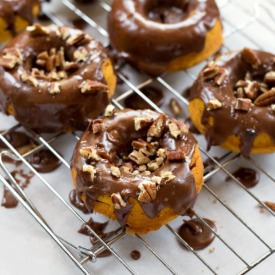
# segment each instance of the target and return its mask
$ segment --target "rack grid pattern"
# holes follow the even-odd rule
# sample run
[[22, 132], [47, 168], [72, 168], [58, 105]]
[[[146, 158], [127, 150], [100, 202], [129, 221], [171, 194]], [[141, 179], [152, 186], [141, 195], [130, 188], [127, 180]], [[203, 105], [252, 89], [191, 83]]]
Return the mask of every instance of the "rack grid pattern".
[[[42, 175], [35, 170], [25, 158], [44, 147], [50, 150], [62, 163], [64, 169], [69, 169], [70, 165], [58, 152], [52, 144], [65, 134], [60, 133], [48, 138], [43, 137], [28, 129], [25, 130], [39, 143], [36, 147], [22, 156], [5, 138], [5, 133], [13, 129], [19, 128], [20, 124], [0, 133], [0, 139], [10, 149], [0, 153], [0, 165], [2, 169], [0, 179], [4, 184], [43, 228], [84, 274], [94, 274], [87, 269], [93, 270], [92, 266], [98, 255], [106, 249], [110, 251], [120, 264], [131, 274], [136, 274], [135, 270], [125, 261], [118, 251], [113, 248], [113, 244], [126, 235], [122, 229], [117, 231], [106, 239], [102, 239], [87, 225], [88, 230], [99, 240], [99, 245], [91, 249], [74, 245], [69, 241], [60, 236], [52, 229], [39, 211], [19, 185], [9, 171], [3, 161], [3, 156], [7, 154], [22, 161], [26, 167], [36, 175], [44, 186], [63, 203], [67, 210], [71, 212], [80, 222], [85, 223], [84, 219], [68, 202], [67, 198], [63, 198]], [[204, 143], [200, 142], [201, 153], [213, 163], [210, 167], [206, 167], [204, 178], [205, 182], [203, 189], [234, 219], [239, 223], [263, 245], [265, 251], [260, 256], [250, 261], [241, 253], [218, 232], [212, 231], [224, 247], [240, 261], [242, 267], [238, 274], [246, 274], [266, 260], [274, 253], [274, 247], [257, 232], [252, 224], [247, 222], [239, 213], [238, 209], [233, 209], [208, 182], [221, 171], [235, 182], [238, 188], [242, 190], [268, 213], [267, 219], [274, 219], [275, 213], [264, 204], [261, 198], [242, 184], [230, 171], [229, 166], [241, 160], [240, 154], [225, 152], [217, 158], [211, 151], [207, 153]], [[261, 39], [257, 40], [247, 29], [250, 25], [256, 24], [265, 30], [269, 35], [273, 35], [272, 25], [268, 25], [258, 10], [263, 11], [270, 21], [275, 22], [274, 16], [269, 9], [268, 5], [272, 6], [272, 1], [264, 1], [256, 0], [252, 1], [248, 10], [237, 1], [226, 0], [219, 2], [225, 28], [225, 42], [222, 51], [233, 50], [230, 40], [232, 36], [237, 35], [246, 39], [254, 48], [267, 49], [262, 46]], [[157, 111], [165, 112], [142, 93], [141, 89], [153, 83], [159, 86], [186, 107], [188, 102], [170, 78], [171, 73], [154, 79], [136, 72], [137, 78], [132, 81], [123, 72], [118, 72], [118, 77], [121, 81], [120, 90], [117, 96], [113, 98], [112, 103], [118, 108], [124, 108], [124, 99], [135, 93]], [[62, 0], [62, 6], [73, 14], [86, 22], [94, 32], [96, 32], [103, 41], [107, 41], [108, 33], [98, 20], [87, 15], [83, 9], [72, 1]], [[165, 228], [180, 241], [193, 256], [203, 264], [210, 274], [219, 274], [218, 270], [214, 268], [213, 262], [209, 262], [206, 256], [192, 249], [177, 233], [173, 226], [169, 224]], [[179, 274], [174, 270], [173, 263], [169, 262], [155, 250], [143, 236], [137, 235], [135, 236], [142, 244], [165, 268], [168, 274]], [[237, 28], [223, 11], [231, 7], [235, 7], [242, 11], [246, 18], [240, 24], [236, 22]], [[275, 179], [272, 172], [261, 167], [255, 159], [252, 158], [244, 161], [259, 171], [274, 183]], [[190, 84], [196, 78], [196, 70], [207, 63], [205, 62], [194, 69], [190, 69], [179, 73], [184, 75]], [[98, 6], [106, 15], [110, 10], [110, 1], [100, 0]], [[48, 17], [56, 24], [64, 24], [59, 15], [52, 12], [47, 12]], [[73, 137], [77, 140], [79, 139], [78, 133], [73, 133]], [[196, 217], [206, 224], [200, 215], [196, 213]], [[196, 270], [194, 266], [194, 275]]]

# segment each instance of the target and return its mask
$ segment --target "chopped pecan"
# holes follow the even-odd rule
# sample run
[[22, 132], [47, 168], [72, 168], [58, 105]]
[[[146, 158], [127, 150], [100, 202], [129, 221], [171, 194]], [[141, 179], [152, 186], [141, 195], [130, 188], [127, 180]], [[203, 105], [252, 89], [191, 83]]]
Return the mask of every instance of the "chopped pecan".
[[183, 111], [182, 108], [177, 100], [173, 98], [172, 100], [171, 98], [169, 105], [174, 115], [174, 116], [178, 117], [178, 116], [182, 115]]
[[22, 81], [31, 85], [34, 87], [38, 87], [39, 84], [37, 79], [34, 77], [30, 75], [25, 74], [23, 73], [20, 78], [21, 78]]
[[172, 137], [176, 138], [176, 139], [181, 136], [181, 130], [177, 123], [173, 121], [169, 121], [168, 124], [169, 131]]
[[162, 181], [162, 177], [158, 176], [153, 176], [151, 179], [153, 182], [159, 185], [160, 185]]
[[256, 81], [248, 81], [248, 85], [244, 88], [244, 91], [247, 97], [253, 100], [254, 99], [256, 98], [258, 93], [259, 87], [259, 83]]
[[20, 51], [18, 49], [14, 48], [10, 49], [5, 49], [2, 54], [0, 58], [0, 65], [7, 69], [11, 69], [15, 68], [15, 66], [20, 64], [23, 62], [23, 58]]
[[63, 69], [66, 71], [74, 71], [78, 69], [79, 67], [80, 66], [76, 63], [75, 62], [71, 62], [65, 61], [63, 64]]
[[264, 78], [264, 82], [268, 84], [269, 85], [275, 86], [275, 71], [271, 71], [267, 73], [266, 73]]
[[268, 91], [264, 93], [257, 97], [254, 103], [257, 106], [267, 106], [275, 103], [275, 88], [273, 88]]
[[103, 128], [103, 120], [101, 119], [95, 119], [97, 120], [93, 120], [92, 123], [92, 130], [93, 134], [97, 134], [101, 132]]
[[149, 161], [151, 162], [147, 163], [147, 166], [150, 171], [154, 171], [158, 169], [160, 166], [156, 161]]
[[135, 130], [138, 131], [146, 127], [147, 127], [152, 124], [153, 120], [153, 118], [146, 116], [142, 116], [140, 117], [135, 117], [134, 122]]
[[157, 138], [161, 136], [164, 130], [165, 126], [165, 116], [162, 114], [159, 115], [159, 116], [154, 122], [149, 129], [147, 133], [147, 136], [150, 137], [157, 137]]
[[241, 53], [243, 60], [249, 64], [254, 68], [256, 69], [257, 68], [261, 65], [261, 62], [258, 56], [255, 52], [255, 51], [252, 50], [248, 48], [244, 48]]
[[219, 76], [220, 70], [220, 69], [212, 60], [202, 72], [202, 74], [205, 81], [214, 79], [218, 74]]
[[129, 154], [129, 159], [130, 159], [134, 162], [139, 165], [148, 164], [146, 163], [150, 162], [150, 159], [146, 156], [140, 151], [137, 151], [135, 150]]
[[96, 173], [96, 168], [93, 166], [92, 165], [84, 164], [82, 169], [84, 173], [85, 172], [86, 172], [90, 174], [91, 176], [91, 180], [93, 181], [95, 177]]
[[125, 163], [121, 168], [122, 172], [124, 172], [126, 174], [131, 174], [133, 171], [133, 167], [132, 163]]
[[115, 108], [113, 105], [110, 104], [106, 107], [104, 115], [108, 117], [110, 117], [114, 114]]
[[77, 62], [85, 62], [89, 57], [89, 52], [85, 49], [87, 48], [81, 48], [77, 50], [73, 53], [74, 59]]
[[119, 178], [121, 176], [120, 169], [119, 168], [115, 166], [111, 166], [110, 170], [111, 168], [111, 174], [115, 177]]
[[61, 87], [59, 83], [51, 83], [49, 87], [49, 93], [52, 95], [60, 94], [61, 90]]
[[145, 202], [143, 203], [150, 202], [156, 199], [157, 195], [157, 185], [155, 182], [147, 181], [142, 181], [138, 186], [138, 187], [140, 191], [140, 195], [139, 193], [138, 200], [141, 202]]
[[176, 176], [174, 175], [173, 174], [171, 171], [161, 171], [160, 173], [160, 177], [164, 179], [166, 183], [167, 182], [168, 182], [174, 179]]
[[159, 148], [157, 152], [157, 156], [160, 157], [164, 158], [165, 160], [166, 156], [166, 150], [163, 148]]
[[89, 147], [84, 147], [79, 150], [80, 155], [86, 159], [100, 160], [99, 159], [99, 157], [95, 148]]
[[85, 39], [85, 33], [83, 32], [78, 32], [78, 33], [71, 36], [66, 40], [67, 44], [71, 46], [78, 45]]
[[45, 27], [39, 24], [35, 24], [31, 26], [29, 26], [25, 29], [29, 32], [30, 32], [31, 36], [38, 36], [49, 35], [50, 31]]
[[138, 167], [138, 171], [143, 172], [147, 170], [147, 169], [146, 165], [142, 165]]
[[270, 106], [272, 111], [275, 112], [275, 104], [271, 104], [271, 106]]
[[111, 195], [112, 202], [113, 204], [115, 209], [119, 210], [120, 209], [126, 207], [126, 203], [123, 199], [120, 193], [114, 193], [112, 194]]
[[68, 27], [64, 26], [60, 26], [62, 27], [59, 27], [59, 31], [60, 35], [63, 40], [67, 40], [70, 36], [70, 32]]
[[244, 88], [240, 87], [239, 86], [235, 92], [235, 96], [238, 98], [244, 98], [245, 95]]
[[252, 102], [251, 99], [245, 98], [238, 98], [236, 102], [234, 108], [236, 109], [234, 110], [245, 111], [249, 111], [252, 106]]
[[168, 150], [166, 151], [167, 157], [167, 159], [172, 161], [183, 160], [185, 159], [185, 153], [182, 149], [179, 149], [175, 150], [170, 150], [172, 151]]
[[105, 91], [105, 93], [108, 89], [108, 87], [107, 85], [97, 81], [93, 80], [86, 80], [82, 82], [79, 87], [81, 89], [81, 93], [92, 93], [100, 91]]
[[207, 104], [207, 110], [209, 111], [219, 109], [223, 106], [222, 104], [218, 99], [214, 98], [215, 99], [210, 99]]

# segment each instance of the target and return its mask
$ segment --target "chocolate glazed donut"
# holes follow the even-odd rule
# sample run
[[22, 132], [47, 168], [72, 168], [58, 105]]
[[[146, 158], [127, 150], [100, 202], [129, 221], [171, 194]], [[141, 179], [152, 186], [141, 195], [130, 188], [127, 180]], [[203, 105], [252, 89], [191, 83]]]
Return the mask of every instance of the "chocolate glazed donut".
[[134, 1], [122, 0], [113, 1], [112, 10], [109, 15], [108, 26], [111, 46], [123, 57], [141, 70], [153, 75], [157, 75], [167, 71], [173, 71], [189, 67], [201, 61], [218, 50], [222, 42], [222, 29], [219, 15], [219, 11], [214, 0], [206, 0], [200, 1], [196, 0], [186, 1], [177, 0], [173, 1], [167, 0], [138, 0]]
[[111, 62], [103, 46], [92, 37], [79, 30], [66, 27], [59, 27], [52, 25], [45, 27], [34, 25], [8, 43], [0, 52], [0, 110], [15, 117], [22, 125], [38, 132], [50, 132], [78, 130], [84, 130], [88, 124], [88, 120], [97, 116], [103, 112], [113, 93], [116, 85], [116, 79]]
[[77, 196], [84, 201], [88, 209], [96, 211], [119, 221], [122, 225], [126, 225], [130, 231], [145, 233], [151, 230], [155, 230], [178, 215], [183, 213], [192, 206], [202, 185], [203, 166], [197, 144], [185, 125], [181, 122], [150, 110], [134, 111], [127, 109], [121, 111], [116, 110], [111, 112], [107, 116], [94, 120], [84, 133], [77, 145], [74, 152], [71, 165], [72, 169], [72, 174]]
[[222, 55], [216, 62], [211, 62], [207, 67], [203, 69], [191, 89], [191, 94], [189, 108], [190, 115], [195, 125], [201, 132], [205, 134], [209, 147], [212, 145], [220, 145], [228, 149], [236, 152], [240, 152], [247, 157], [251, 154], [275, 152], [275, 131], [274, 131], [275, 119], [275, 55], [266, 52], [253, 50], [246, 48], [241, 51]]

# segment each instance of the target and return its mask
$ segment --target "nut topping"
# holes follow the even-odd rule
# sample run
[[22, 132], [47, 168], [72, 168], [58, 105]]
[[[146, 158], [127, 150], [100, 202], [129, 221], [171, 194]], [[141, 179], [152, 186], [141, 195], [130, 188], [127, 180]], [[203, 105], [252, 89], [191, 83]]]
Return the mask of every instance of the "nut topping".
[[102, 119], [95, 119], [97, 120], [93, 120], [92, 125], [92, 130], [93, 134], [97, 134], [101, 132], [103, 127], [103, 123]]
[[136, 164], [141, 165], [146, 164], [150, 162], [150, 159], [146, 156], [140, 151], [137, 151], [135, 150], [129, 154], [129, 159], [136, 163]]
[[106, 107], [104, 115], [108, 117], [111, 117], [113, 114], [115, 110], [115, 107], [112, 105], [110, 104]]
[[89, 52], [84, 48], [81, 48], [77, 50], [73, 53], [74, 59], [77, 62], [85, 62], [87, 60], [89, 56]]
[[15, 66], [20, 64], [23, 62], [23, 58], [19, 50], [17, 49], [5, 49], [3, 52], [3, 53], [0, 58], [0, 65], [7, 69], [11, 69], [15, 68]]
[[123, 199], [120, 193], [113, 193], [111, 196], [112, 202], [114, 206], [114, 208], [118, 210], [122, 208], [126, 207], [126, 203]]
[[257, 98], [254, 103], [255, 103], [256, 106], [267, 106], [275, 103], [275, 87], [266, 92], [262, 94], [258, 97]]
[[219, 109], [223, 106], [221, 102], [217, 99], [216, 98], [214, 99], [210, 99], [208, 103], [207, 104], [207, 110], [210, 111], [214, 110]]
[[150, 137], [154, 137], [159, 138], [162, 134], [164, 130], [165, 126], [165, 116], [161, 114], [159, 116], [154, 122], [149, 129], [147, 133], [147, 136]]
[[244, 48], [241, 53], [242, 57], [244, 60], [246, 62], [252, 66], [252, 68], [257, 69], [261, 64], [261, 62], [256, 53], [252, 50], [248, 48]]
[[119, 168], [115, 166], [111, 166], [110, 170], [111, 168], [111, 174], [115, 177], [119, 178], [121, 176], [120, 169]]
[[267, 73], [266, 73], [264, 78], [264, 82], [269, 85], [274, 86], [275, 86], [275, 71], [271, 71]]
[[84, 173], [85, 172], [86, 172], [90, 174], [91, 175], [91, 179], [93, 182], [96, 174], [96, 170], [95, 167], [91, 166], [93, 165], [84, 164], [82, 169]]
[[138, 131], [152, 124], [153, 120], [154, 119], [147, 116], [142, 116], [144, 117], [135, 117], [134, 122], [135, 130]]
[[185, 152], [183, 150], [179, 149], [178, 150], [168, 151], [167, 152], [167, 159], [173, 161], [177, 161], [186, 159], [185, 158]]
[[168, 182], [174, 179], [176, 176], [174, 175], [173, 174], [171, 171], [161, 171], [160, 173], [160, 177], [164, 179], [166, 183], [167, 182]]
[[174, 116], [178, 117], [178, 116], [182, 115], [183, 111], [182, 108], [177, 100], [173, 98], [172, 100], [171, 98], [169, 105], [174, 115]]
[[251, 99], [245, 98], [238, 98], [236, 102], [234, 107], [236, 111], [237, 110], [242, 111], [247, 111], [245, 112], [249, 111], [252, 106], [252, 103]]
[[80, 155], [86, 159], [99, 160], [99, 157], [97, 153], [96, 149], [95, 149], [91, 147], [84, 147], [79, 150]]
[[102, 91], [106, 92], [108, 90], [108, 86], [100, 82], [92, 80], [86, 80], [82, 82], [79, 87], [81, 89], [81, 93], [92, 93]]
[[218, 66], [215, 62], [211, 61], [206, 68], [202, 71], [203, 77], [203, 78], [205, 81], [209, 81], [214, 80], [215, 84], [219, 86], [221, 86], [223, 83], [226, 77], [226, 74], [224, 69]]
[[35, 25], [29, 26], [25, 29], [29, 32], [30, 32], [31, 36], [35, 36], [48, 35], [50, 34], [50, 32], [47, 28], [42, 26], [43, 25], [37, 24], [33, 24]]
[[168, 124], [169, 131], [172, 137], [174, 137], [176, 139], [181, 136], [181, 131], [177, 123], [170, 121]]
[[156, 199], [157, 193], [157, 184], [154, 182], [148, 181], [144, 181], [139, 184], [138, 187], [140, 191], [138, 198], [139, 201], [142, 202], [147, 203], [145, 202], [150, 202]]
[[82, 44], [86, 44], [90, 41], [87, 38], [86, 34], [84, 32], [80, 32], [76, 34], [69, 37], [66, 41], [68, 45], [72, 46], [76, 46]]
[[51, 83], [49, 88], [49, 92], [51, 95], [55, 95], [60, 93], [61, 91], [61, 87], [59, 83]]

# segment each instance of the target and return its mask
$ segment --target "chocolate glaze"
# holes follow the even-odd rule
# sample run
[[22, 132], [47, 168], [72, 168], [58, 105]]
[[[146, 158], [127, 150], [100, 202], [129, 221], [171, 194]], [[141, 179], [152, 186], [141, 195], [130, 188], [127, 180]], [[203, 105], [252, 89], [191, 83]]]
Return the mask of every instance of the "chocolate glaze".
[[71, 20], [74, 27], [79, 29], [84, 30], [87, 26], [87, 22], [81, 18], [79, 17], [77, 17]]
[[150, 74], [157, 75], [165, 71], [166, 64], [180, 56], [195, 52], [200, 52], [204, 47], [206, 34], [215, 24], [219, 18], [219, 11], [214, 0], [208, 0], [200, 1], [196, 0], [188, 1], [182, 1], [178, 0], [174, 1], [166, 0], [162, 1], [146, 0], [129, 1], [127, 0], [119, 0], [113, 1], [112, 8], [108, 20], [108, 28], [111, 45], [131, 63], [140, 69]]
[[16, 16], [19, 16], [25, 20], [30, 24], [34, 21], [33, 8], [35, 6], [39, 6], [40, 1], [38, 0], [1, 0], [0, 3], [0, 17], [4, 19], [7, 25], [7, 30], [11, 31], [14, 36], [16, 33], [15, 20]]
[[3, 195], [1, 205], [6, 208], [13, 208], [17, 207], [18, 203], [17, 199], [13, 196], [11, 192], [5, 187], [4, 187], [3, 191]]
[[82, 211], [82, 212], [86, 214], [90, 212], [83, 201], [81, 200], [80, 196], [77, 195], [75, 190], [72, 190], [69, 195], [70, 202], [77, 208]]
[[[193, 218], [193, 219], [188, 220], [183, 223], [178, 230], [178, 233], [182, 239], [186, 241], [193, 249], [198, 250], [206, 248], [213, 241], [215, 237], [215, 235], [201, 220], [197, 218]], [[208, 219], [203, 219], [211, 228], [212, 230], [216, 231], [216, 227], [214, 222]]]
[[[214, 81], [206, 81], [203, 76], [203, 70], [199, 75], [192, 88], [190, 100], [200, 98], [206, 106], [211, 99], [215, 98], [222, 102], [223, 107], [213, 110], [208, 110], [205, 107], [202, 117], [202, 123], [208, 126], [205, 134], [209, 148], [213, 145], [222, 145], [229, 136], [234, 135], [240, 137], [240, 150], [242, 154], [248, 158], [255, 138], [262, 133], [266, 133], [275, 141], [275, 132], [272, 127], [275, 123], [275, 113], [271, 110], [271, 106], [257, 106], [252, 104], [249, 111], [239, 111], [234, 108], [237, 99], [234, 94], [234, 88], [237, 81], [244, 79], [247, 72], [251, 74], [253, 80], [263, 79], [264, 74], [275, 69], [275, 55], [261, 51], [252, 51], [260, 61], [260, 64], [256, 69], [243, 59], [243, 51], [230, 54], [223, 54], [220, 59], [216, 61], [217, 66], [225, 71], [225, 78], [223, 82], [220, 86], [216, 85]], [[211, 127], [207, 123], [209, 117], [214, 117], [214, 123]]]
[[51, 172], [55, 170], [60, 166], [61, 162], [52, 152], [46, 149], [42, 149], [30, 155], [27, 159], [29, 162], [38, 172], [43, 173], [47, 173]]
[[91, 234], [87, 227], [87, 225], [94, 230], [97, 234], [101, 235], [104, 231], [106, 227], [108, 224], [108, 222], [104, 222], [104, 223], [95, 221], [91, 218], [84, 224], [83, 224], [78, 232], [81, 234], [89, 236], [91, 236]]
[[130, 255], [133, 260], [139, 260], [141, 256], [141, 254], [138, 250], [135, 250], [131, 251]]
[[186, 119], [185, 122], [188, 126], [190, 131], [194, 134], [199, 135], [200, 135], [200, 132], [199, 131], [193, 123], [190, 117]]
[[[19, 35], [7, 44], [0, 52], [1, 59], [7, 51], [19, 51], [21, 56], [22, 61], [13, 68], [9, 69], [0, 66], [0, 110], [9, 114], [7, 109], [12, 102], [16, 119], [24, 126], [39, 132], [50, 132], [63, 131], [75, 129], [85, 129], [90, 118], [94, 118], [104, 110], [109, 101], [108, 96], [110, 92], [106, 84], [106, 80], [102, 72], [102, 65], [109, 60], [106, 52], [103, 46], [93, 38], [79, 30], [51, 25], [43, 28], [44, 33], [39, 32], [40, 27], [36, 25], [34, 31], [26, 31]], [[35, 63], [39, 54], [43, 52], [48, 52], [52, 49], [60, 50], [64, 48], [66, 65], [70, 61], [77, 67], [66, 70], [67, 76], [63, 79], [54, 81], [47, 78], [36, 77], [31, 73], [32, 69], [43, 69]], [[84, 61], [76, 61], [74, 54], [78, 51], [85, 51], [88, 53]], [[81, 90], [80, 85], [87, 82], [92, 83], [91, 91], [83, 92]], [[79, 44], [69, 44], [69, 38], [84, 36]], [[52, 93], [53, 85], [60, 88], [58, 93]], [[32, 81], [28, 80], [31, 75], [38, 83], [34, 85]], [[51, 71], [60, 72], [58, 66]], [[28, 79], [24, 81], [22, 79], [22, 75]]]
[[[22, 132], [16, 131], [10, 131], [4, 135], [5, 139], [16, 149], [30, 144], [31, 142], [32, 144], [32, 139], [26, 134]], [[6, 146], [1, 140], [0, 142], [0, 149], [5, 149], [6, 147]]]
[[[136, 164], [129, 159], [127, 162], [124, 158], [133, 150], [131, 145], [132, 141], [139, 139], [146, 139], [148, 129], [152, 123], [139, 131], [135, 130], [134, 122], [136, 117], [141, 117], [152, 118], [154, 122], [163, 115], [166, 121], [170, 119], [164, 115], [148, 110], [141, 111], [125, 110], [121, 111], [115, 110], [111, 116], [98, 119], [93, 121], [88, 129], [83, 134], [74, 151], [71, 164], [72, 169], [76, 169], [77, 174], [75, 184], [77, 197], [85, 196], [85, 204], [88, 209], [92, 210], [100, 195], [106, 195], [110, 196], [115, 193], [120, 193], [127, 206], [116, 209], [115, 213], [119, 222], [125, 225], [128, 215], [131, 209], [131, 205], [128, 200], [131, 198], [138, 200], [138, 195], [140, 192], [138, 186], [141, 182], [150, 181], [152, 176], [159, 176], [162, 171], [171, 171], [176, 177], [168, 183], [161, 186], [157, 192], [156, 198], [151, 202], [139, 202], [146, 215], [151, 218], [155, 217], [163, 208], [167, 207], [172, 209], [178, 214], [183, 214], [186, 210], [192, 206], [197, 194], [196, 191], [194, 178], [190, 170], [190, 163], [182, 160], [178, 161], [166, 159], [158, 169], [152, 172], [150, 176], [130, 174], [121, 169], [121, 175], [118, 179], [111, 175], [110, 170], [111, 165], [122, 167], [126, 162], [133, 166]], [[173, 138], [166, 127], [161, 137], [157, 139], [163, 148], [170, 152], [170, 150], [184, 150], [186, 159], [192, 159], [196, 143], [193, 137], [189, 132], [177, 139]], [[85, 158], [80, 155], [79, 150], [87, 147], [94, 148], [101, 157], [97, 162], [93, 164], [96, 170], [96, 174], [94, 180], [92, 180], [90, 174], [83, 171], [83, 165], [87, 163]], [[101, 130], [98, 134], [93, 134], [92, 129], [97, 123], [101, 124]]]
[[[259, 181], [260, 177], [259, 173], [255, 170], [251, 168], [244, 167], [240, 167], [235, 171], [231, 174], [235, 177], [246, 187], [249, 188], [251, 188], [257, 185]], [[228, 176], [226, 180], [230, 180], [232, 179]]]
[[[138, 109], [152, 109], [152, 107], [137, 94], [134, 91], [131, 95], [126, 98], [124, 102], [126, 108], [127, 107], [128, 108], [137, 110]], [[141, 90], [146, 97], [147, 97], [154, 103], [158, 106], [161, 106], [163, 102], [163, 91], [153, 86], [145, 86], [145, 87], [141, 89]]]

